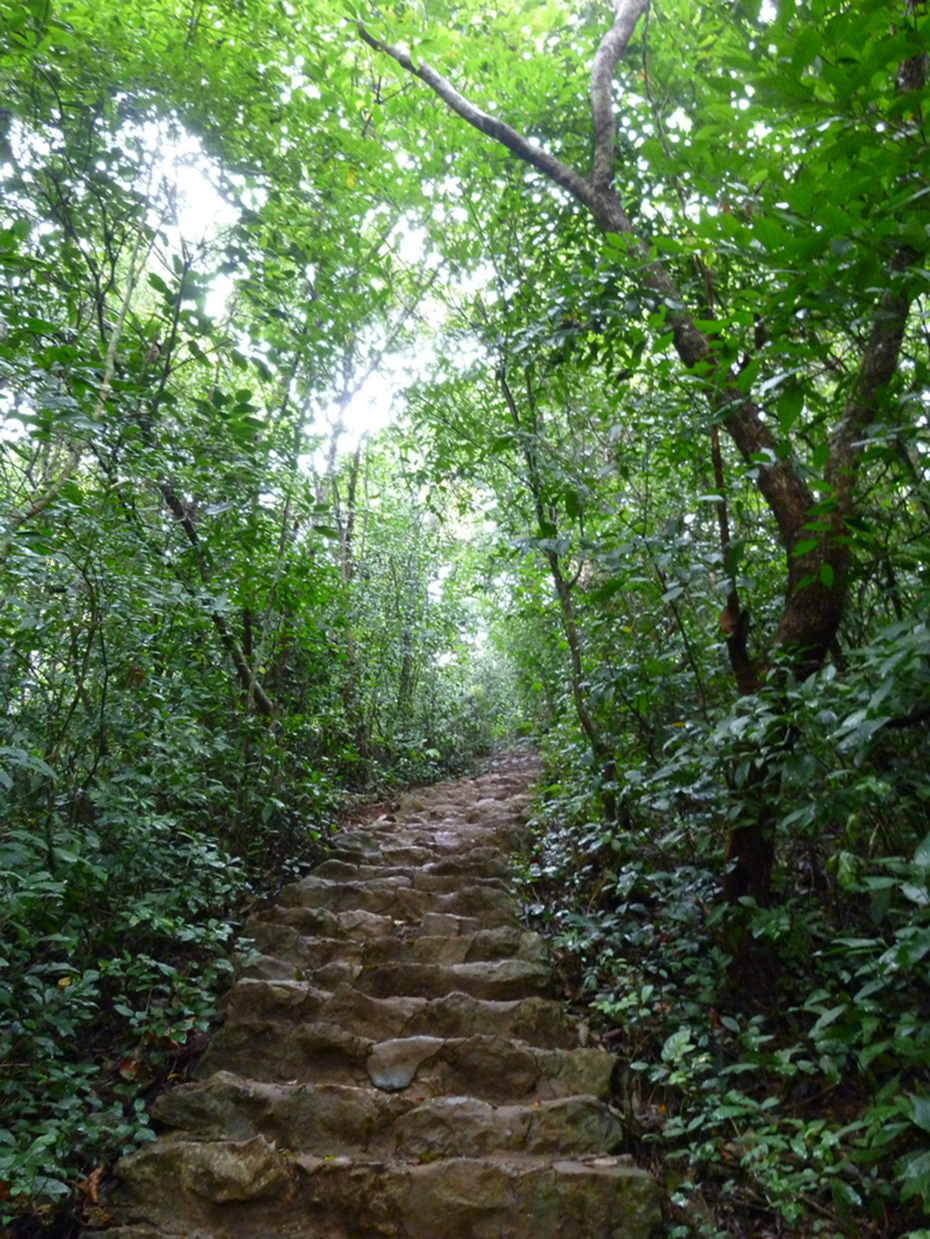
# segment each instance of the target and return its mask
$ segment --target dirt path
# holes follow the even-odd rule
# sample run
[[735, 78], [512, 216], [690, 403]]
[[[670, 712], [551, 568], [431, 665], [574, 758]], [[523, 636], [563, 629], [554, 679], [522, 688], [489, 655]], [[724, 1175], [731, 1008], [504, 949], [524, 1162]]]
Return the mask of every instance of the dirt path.
[[526, 842], [527, 785], [538, 771], [531, 756], [518, 752], [498, 757], [485, 773], [405, 796], [397, 814], [340, 834], [315, 872], [282, 892], [279, 906], [256, 917], [248, 928], [262, 954], [232, 990], [225, 1023], [201, 1064], [200, 1079], [160, 1098], [155, 1114], [168, 1134], [120, 1163], [120, 1187], [108, 1206], [123, 1224], [109, 1236], [130, 1239], [183, 1236], [189, 1239], [273, 1239], [645, 1239], [660, 1232], [658, 1185], [624, 1158], [610, 1154], [623, 1140], [619, 1122], [607, 1105], [613, 1058], [601, 1049], [579, 1047], [575, 1025], [551, 996], [552, 983], [543, 940], [521, 927], [510, 879], [509, 853]]

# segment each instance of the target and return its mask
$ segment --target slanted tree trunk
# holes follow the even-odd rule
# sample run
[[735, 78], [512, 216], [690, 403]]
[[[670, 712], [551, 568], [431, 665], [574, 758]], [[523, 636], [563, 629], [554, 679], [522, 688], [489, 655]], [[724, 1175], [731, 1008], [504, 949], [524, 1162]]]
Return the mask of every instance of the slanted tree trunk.
[[[588, 740], [593, 755], [601, 771], [601, 801], [608, 820], [617, 822], [619, 809], [615, 790], [616, 768], [613, 748], [588, 708], [585, 698], [581, 640], [576, 621], [572, 592], [573, 584], [563, 573], [559, 554], [550, 545], [543, 550], [559, 606], [562, 629], [569, 649], [571, 691], [577, 719]], [[527, 382], [532, 421], [529, 433], [522, 427], [517, 403], [507, 379], [506, 373], [502, 367], [498, 377], [515, 430], [520, 437], [520, 445], [526, 469], [526, 483], [531, 494], [540, 537], [548, 525], [555, 526], [556, 512], [550, 505], [548, 509], [537, 455], [533, 445], [538, 431], [534, 396]]]

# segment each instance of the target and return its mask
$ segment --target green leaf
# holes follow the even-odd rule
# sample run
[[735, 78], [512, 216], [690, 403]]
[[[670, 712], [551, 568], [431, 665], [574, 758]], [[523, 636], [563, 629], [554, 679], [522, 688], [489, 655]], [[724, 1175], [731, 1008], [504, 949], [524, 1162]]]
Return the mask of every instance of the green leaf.
[[907, 1155], [896, 1164], [896, 1171], [902, 1186], [901, 1199], [906, 1201], [920, 1194], [925, 1200], [930, 1198], [930, 1152], [918, 1152]]
[[930, 1097], [913, 1094], [908, 1094], [912, 1107], [912, 1119], [915, 1125], [926, 1132], [930, 1133]]
[[810, 1030], [810, 1036], [817, 1040], [818, 1035], [826, 1028], [835, 1023], [848, 1009], [848, 1003], [844, 1002], [833, 1006], [823, 1012]]
[[817, 539], [805, 539], [796, 543], [792, 550], [792, 555], [797, 557], [808, 553], [817, 547], [819, 543]]
[[842, 1216], [848, 1216], [851, 1209], [862, 1205], [862, 1197], [847, 1180], [834, 1177], [831, 1181], [831, 1192], [834, 1205]]
[[492, 456], [498, 456], [510, 451], [516, 446], [517, 442], [516, 436], [511, 434], [507, 434], [494, 439], [488, 450]]
[[747, 395], [751, 390], [761, 364], [760, 358], [755, 358], [740, 370], [736, 377], [736, 385], [742, 394]]
[[795, 424], [803, 411], [804, 401], [803, 391], [800, 385], [792, 383], [779, 398], [776, 405], [781, 433], [786, 436]]

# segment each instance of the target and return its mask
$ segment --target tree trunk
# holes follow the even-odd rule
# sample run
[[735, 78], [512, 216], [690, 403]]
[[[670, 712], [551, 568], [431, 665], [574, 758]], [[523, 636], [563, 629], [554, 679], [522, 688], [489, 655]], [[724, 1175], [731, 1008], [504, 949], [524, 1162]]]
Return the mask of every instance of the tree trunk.
[[[578, 720], [590, 744], [592, 753], [601, 768], [601, 801], [608, 820], [617, 822], [619, 811], [615, 791], [616, 767], [613, 749], [588, 709], [585, 698], [580, 636], [576, 622], [570, 582], [566, 580], [561, 568], [559, 557], [555, 550], [546, 549], [544, 553], [559, 605], [563, 631], [569, 650], [572, 698]], [[535, 451], [524, 434], [521, 447], [527, 471], [526, 480], [532, 498], [541, 537], [544, 528], [555, 521], [555, 511], [547, 512], [543, 484]], [[506, 374], [502, 368], [498, 376], [515, 429], [519, 433], [523, 431], [515, 398], [507, 380]], [[535, 402], [528, 383], [528, 398], [533, 418], [531, 435], [536, 434]]]

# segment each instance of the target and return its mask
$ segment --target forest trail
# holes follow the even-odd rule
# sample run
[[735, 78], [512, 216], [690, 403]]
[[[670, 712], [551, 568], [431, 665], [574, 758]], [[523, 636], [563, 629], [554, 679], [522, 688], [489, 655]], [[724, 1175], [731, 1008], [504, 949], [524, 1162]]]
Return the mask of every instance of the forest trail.
[[508, 856], [526, 843], [527, 786], [539, 770], [532, 755], [518, 751], [496, 757], [483, 773], [403, 796], [399, 812], [338, 834], [325, 861], [307, 878], [282, 890], [278, 906], [254, 916], [247, 928], [261, 953], [232, 989], [224, 1024], [200, 1064], [199, 1079], [161, 1097], [154, 1112], [166, 1135], [122, 1161], [110, 1211], [120, 1223], [111, 1239], [312, 1237], [316, 1239], [643, 1239], [660, 1232], [659, 1189], [653, 1178], [613, 1151], [622, 1143], [622, 1126], [607, 1105], [613, 1058], [602, 1049], [579, 1046], [577, 1027], [557, 1000], [542, 938], [521, 927]]

